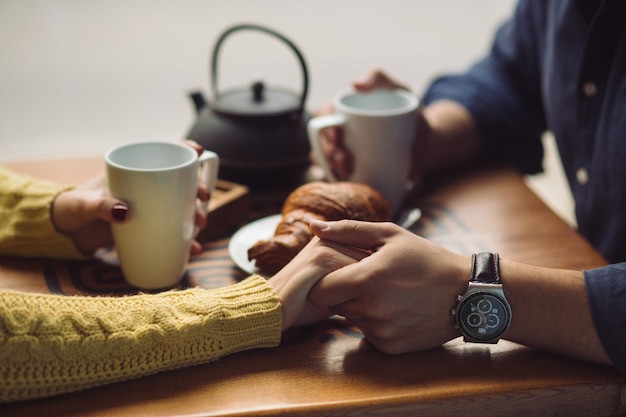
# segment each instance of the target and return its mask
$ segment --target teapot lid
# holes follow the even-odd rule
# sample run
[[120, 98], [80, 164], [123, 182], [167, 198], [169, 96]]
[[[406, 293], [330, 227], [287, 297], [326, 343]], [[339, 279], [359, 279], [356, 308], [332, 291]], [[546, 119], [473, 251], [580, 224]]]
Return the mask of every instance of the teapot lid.
[[243, 88], [235, 89], [220, 93], [211, 106], [214, 111], [225, 114], [237, 116], [278, 116], [300, 111], [301, 98], [286, 90], [274, 89], [267, 89], [262, 81], [256, 81], [248, 88]]

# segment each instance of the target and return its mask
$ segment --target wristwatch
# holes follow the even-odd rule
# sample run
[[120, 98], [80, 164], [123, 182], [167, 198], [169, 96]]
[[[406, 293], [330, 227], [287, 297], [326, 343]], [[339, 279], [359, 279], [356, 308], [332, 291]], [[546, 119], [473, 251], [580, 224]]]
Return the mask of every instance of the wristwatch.
[[495, 253], [485, 253], [472, 254], [472, 262], [471, 273], [468, 288], [465, 294], [457, 297], [457, 307], [452, 309], [452, 314], [456, 320], [455, 327], [461, 331], [465, 342], [488, 343], [497, 343], [500, 337], [510, 325], [512, 313], [509, 303], [505, 296], [499, 274], [499, 255]]

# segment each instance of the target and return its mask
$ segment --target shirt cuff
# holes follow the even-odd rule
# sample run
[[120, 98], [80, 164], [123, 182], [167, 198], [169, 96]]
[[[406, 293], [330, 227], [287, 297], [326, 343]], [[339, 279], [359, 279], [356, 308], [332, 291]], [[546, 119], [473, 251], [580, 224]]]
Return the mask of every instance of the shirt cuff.
[[626, 328], [626, 281], [626, 263], [618, 263], [595, 269], [584, 271], [585, 281], [592, 315], [598, 335], [607, 354], [619, 371], [626, 375]]

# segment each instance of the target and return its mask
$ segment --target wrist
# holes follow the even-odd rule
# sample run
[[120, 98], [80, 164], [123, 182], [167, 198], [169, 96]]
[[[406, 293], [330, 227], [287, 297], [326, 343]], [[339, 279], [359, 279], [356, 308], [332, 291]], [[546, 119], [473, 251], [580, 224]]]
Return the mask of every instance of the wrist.
[[454, 315], [450, 314], [458, 305], [457, 297], [467, 291], [471, 270], [471, 256], [467, 256], [457, 255], [447, 264], [450, 268], [447, 274], [446, 281], [448, 284], [446, 288], [446, 294], [445, 299], [449, 301], [445, 306], [445, 313], [447, 321], [445, 325], [448, 331], [448, 340], [456, 338], [462, 335], [461, 331], [456, 325], [456, 319]]
[[66, 219], [67, 207], [71, 202], [71, 198], [68, 197], [68, 192], [72, 190], [72, 188], [68, 188], [59, 192], [59, 193], [55, 195], [51, 202], [49, 211], [50, 221], [55, 230], [59, 233], [63, 234], [67, 233], [65, 224], [67, 223]]
[[466, 342], [485, 343], [497, 343], [501, 337], [511, 324], [512, 312], [511, 307], [505, 295], [500, 277], [499, 257], [498, 253], [490, 253], [485, 252], [472, 255], [471, 268], [469, 283], [466, 291], [457, 297], [458, 305], [450, 311], [455, 318], [455, 328], [460, 330]]

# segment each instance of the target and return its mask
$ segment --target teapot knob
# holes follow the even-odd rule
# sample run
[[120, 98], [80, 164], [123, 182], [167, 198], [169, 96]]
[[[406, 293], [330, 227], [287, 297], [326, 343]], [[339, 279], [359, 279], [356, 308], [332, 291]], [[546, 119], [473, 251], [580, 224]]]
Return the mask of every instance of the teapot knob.
[[252, 84], [253, 100], [255, 102], [259, 102], [264, 100], [264, 92], [265, 86], [263, 82], [261, 81], [257, 81]]

